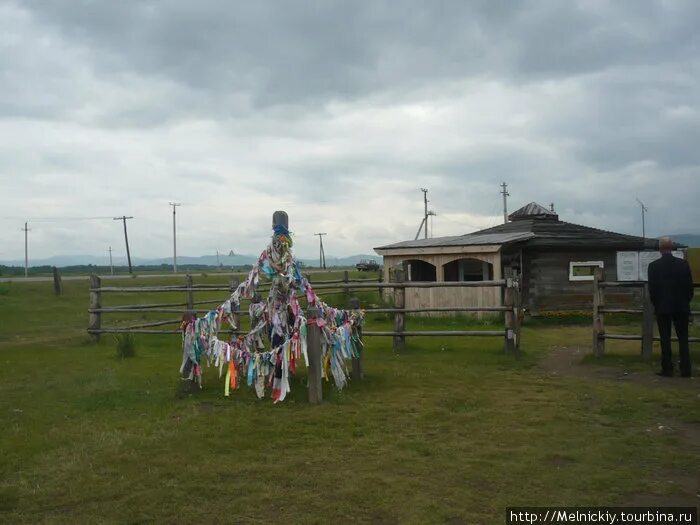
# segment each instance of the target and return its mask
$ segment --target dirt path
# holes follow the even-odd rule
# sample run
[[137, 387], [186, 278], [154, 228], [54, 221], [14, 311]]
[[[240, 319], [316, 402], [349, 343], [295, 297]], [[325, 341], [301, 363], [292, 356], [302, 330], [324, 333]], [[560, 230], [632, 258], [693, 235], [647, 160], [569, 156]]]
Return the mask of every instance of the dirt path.
[[589, 348], [574, 346], [569, 347], [563, 346], [556, 346], [539, 364], [540, 369], [548, 375], [557, 376], [571, 376], [589, 379], [603, 379], [630, 382], [656, 388], [663, 388], [686, 389], [694, 390], [700, 395], [700, 377], [685, 378], [675, 377], [670, 378], [658, 376], [649, 370], [634, 370], [622, 364], [615, 366], [611, 365], [581, 364], [583, 358], [590, 352]]
[[[696, 396], [700, 404], [700, 378], [661, 377], [648, 370], [634, 370], [622, 364], [611, 365], [582, 364], [583, 358], [590, 352], [589, 348], [575, 346], [569, 347], [557, 346], [552, 348], [550, 353], [540, 361], [539, 367], [544, 374], [551, 377], [573, 377], [598, 381], [613, 381], [633, 383], [651, 388], [665, 388], [683, 391], [685, 395]], [[685, 471], [666, 470], [656, 473], [656, 479], [671, 486], [673, 494], [663, 496], [656, 494], [636, 494], [621, 504], [628, 506], [694, 506], [700, 509], [700, 468], [695, 475], [690, 475]], [[657, 435], [673, 433], [679, 437], [684, 448], [695, 453], [700, 452], [700, 425], [683, 422], [660, 416], [660, 421], [650, 426], [646, 431]]]

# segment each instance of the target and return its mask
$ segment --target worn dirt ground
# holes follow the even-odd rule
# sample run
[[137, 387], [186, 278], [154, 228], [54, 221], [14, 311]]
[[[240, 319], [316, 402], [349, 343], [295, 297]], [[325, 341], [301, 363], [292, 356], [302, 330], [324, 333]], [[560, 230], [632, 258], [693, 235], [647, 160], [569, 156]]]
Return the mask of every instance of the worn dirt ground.
[[[539, 368], [546, 376], [571, 377], [593, 381], [631, 382], [652, 389], [660, 388], [677, 390], [679, 395], [696, 397], [700, 404], [700, 378], [698, 378], [698, 366], [694, 364], [695, 377], [687, 378], [674, 377], [670, 378], [658, 376], [646, 370], [639, 370], [623, 364], [612, 366], [584, 362], [584, 358], [590, 353], [590, 348], [575, 346], [554, 346], [551, 350], [540, 362]], [[689, 476], [686, 472], [669, 470], [658, 471], [658, 478], [660, 482], [669, 484], [675, 488], [672, 495], [662, 497], [654, 494], [639, 494], [631, 496], [624, 504], [630, 506], [694, 506], [700, 509], [700, 470], [696, 470], [696, 474]], [[660, 413], [657, 424], [646, 429], [651, 435], [674, 434], [689, 452], [700, 451], [700, 425], [682, 422]]]

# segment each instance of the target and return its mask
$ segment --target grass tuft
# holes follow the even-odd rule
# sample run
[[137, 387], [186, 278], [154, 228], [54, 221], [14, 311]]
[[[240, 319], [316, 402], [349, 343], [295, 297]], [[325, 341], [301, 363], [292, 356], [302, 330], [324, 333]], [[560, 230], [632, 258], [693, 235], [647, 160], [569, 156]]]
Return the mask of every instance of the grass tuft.
[[114, 338], [116, 343], [117, 357], [123, 359], [135, 357], [135, 349], [136, 343], [134, 334], [129, 333], [123, 333], [115, 336]]

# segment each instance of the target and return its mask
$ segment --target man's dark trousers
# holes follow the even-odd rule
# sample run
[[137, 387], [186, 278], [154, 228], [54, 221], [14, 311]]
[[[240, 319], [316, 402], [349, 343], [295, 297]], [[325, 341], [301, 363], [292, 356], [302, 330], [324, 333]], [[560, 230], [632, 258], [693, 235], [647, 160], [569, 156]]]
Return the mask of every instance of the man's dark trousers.
[[686, 313], [676, 313], [672, 314], [657, 314], [657, 320], [659, 332], [662, 357], [662, 372], [666, 375], [672, 375], [673, 371], [672, 352], [671, 338], [672, 325], [674, 326], [679, 343], [680, 365], [680, 372], [682, 376], [690, 376], [691, 372], [691, 367], [689, 351], [688, 335], [689, 315]]

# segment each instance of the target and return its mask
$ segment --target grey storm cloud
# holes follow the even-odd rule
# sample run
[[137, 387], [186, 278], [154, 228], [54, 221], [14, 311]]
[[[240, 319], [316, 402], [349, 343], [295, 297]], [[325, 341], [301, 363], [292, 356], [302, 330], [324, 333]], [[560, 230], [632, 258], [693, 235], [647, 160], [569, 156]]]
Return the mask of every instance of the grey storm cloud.
[[[695, 204], [700, 193], [700, 3], [694, 1], [530, 1], [274, 2], [186, 1], [0, 0], [0, 179], [6, 192], [0, 203], [12, 216], [61, 211], [57, 195], [69, 206], [84, 208], [88, 214], [120, 213], [127, 194], [130, 209], [155, 225], [144, 236], [144, 249], [167, 252], [167, 201], [187, 197], [192, 228], [208, 228], [210, 235], [182, 232], [194, 251], [210, 250], [208, 237], [228, 235], [237, 215], [251, 216], [238, 234], [252, 240], [271, 206], [286, 206], [296, 212], [299, 249], [313, 250], [313, 229], [338, 230], [347, 251], [367, 251], [373, 246], [413, 236], [422, 210], [420, 187], [428, 185], [438, 234], [454, 234], [489, 225], [500, 217], [499, 182], [509, 181], [512, 207], [531, 201], [554, 202], [564, 218], [618, 231], [638, 232], [635, 196], [649, 201], [651, 228], [656, 234], [698, 230], [700, 212]], [[207, 208], [222, 216], [217, 221], [205, 216]], [[61, 193], [66, 185], [80, 191]]]
[[383, 89], [409, 88], [446, 79], [457, 79], [469, 75], [490, 76], [516, 83], [586, 74], [619, 66], [675, 64], [697, 60], [700, 4], [691, 0], [684, 2], [571, 2], [549, 1], [504, 3], [487, 0], [472, 2], [315, 2], [307, 4], [288, 2], [173, 1], [169, 2], [137, 1], [104, 2], [65, 0], [27, 1], [16, 4], [29, 9], [32, 16], [51, 32], [89, 51], [92, 66], [108, 77], [128, 73], [169, 80], [198, 95], [223, 95], [221, 113], [230, 115], [229, 110], [263, 108], [276, 105], [307, 103], [361, 96]]

